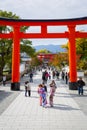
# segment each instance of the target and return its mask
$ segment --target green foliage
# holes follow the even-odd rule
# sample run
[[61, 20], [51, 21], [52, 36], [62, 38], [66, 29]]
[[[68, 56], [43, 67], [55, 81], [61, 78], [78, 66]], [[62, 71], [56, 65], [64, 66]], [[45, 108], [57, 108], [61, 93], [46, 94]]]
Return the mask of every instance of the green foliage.
[[42, 49], [38, 51], [37, 54], [44, 53], [45, 54], [52, 53], [48, 50], [46, 49]]
[[0, 15], [1, 17], [12, 18], [18, 19], [20, 17], [18, 16], [15, 14], [14, 14], [11, 12], [4, 11], [0, 10]]
[[[77, 55], [81, 55], [81, 56], [77, 64], [77, 69], [86, 70], [87, 70], [87, 38], [77, 38], [76, 41], [76, 53]], [[62, 46], [62, 47], [67, 49], [67, 52], [69, 48], [68, 47], [68, 43]]]
[[[11, 70], [11, 64], [12, 50], [12, 39], [0, 39], [0, 64], [1, 62], [0, 67], [0, 75], [4, 74], [3, 73], [3, 70], [5, 66], [8, 66], [9, 70]], [[18, 18], [20, 17], [15, 15], [17, 14], [14, 14], [11, 12], [4, 11], [0, 10], [0, 17], [11, 18], [19, 19]], [[8, 33], [12, 31], [12, 27], [6, 26], [0, 26], [0, 33], [4, 32], [2, 33]]]
[[77, 39], [76, 40], [76, 46], [77, 54], [81, 54], [81, 59], [86, 60], [87, 60], [87, 38], [79, 38]]
[[77, 68], [81, 70], [87, 70], [87, 38], [79, 38], [77, 39], [76, 40], [76, 51], [78, 55], [81, 55], [78, 63], [77, 64]]
[[77, 68], [79, 70], [87, 70], [87, 64], [86, 60], [80, 60], [78, 65]]
[[32, 42], [28, 40], [22, 40], [21, 47], [21, 53], [24, 52], [28, 53], [26, 54], [32, 57], [34, 55], [35, 51], [35, 50], [32, 46], [31, 48]]
[[[12, 62], [11, 64], [12, 60], [12, 41], [13, 43], [12, 39], [0, 39], [0, 64], [1, 62], [0, 67], [0, 75], [4, 74], [3, 73], [3, 70], [6, 65], [9, 69], [10, 70], [11, 70], [11, 66]], [[34, 47], [33, 49], [32, 47], [32, 43], [31, 41], [22, 39], [21, 42], [20, 49], [21, 47], [21, 53], [24, 52], [26, 52], [29, 56], [33, 56], [33, 55], [35, 51]], [[11, 18], [15, 19], [19, 19], [20, 17], [15, 14], [14, 14], [11, 12], [4, 11], [0, 10], [0, 17]], [[6, 26], [0, 26], [0, 33], [4, 32], [2, 33], [8, 33], [12, 31], [13, 30], [12, 27]], [[27, 26], [22, 26], [20, 30], [22, 32], [27, 32], [25, 31], [29, 28], [28, 26], [26, 27]]]
[[68, 41], [67, 43], [61, 46], [61, 47], [66, 49], [68, 52], [69, 47], [68, 46]]

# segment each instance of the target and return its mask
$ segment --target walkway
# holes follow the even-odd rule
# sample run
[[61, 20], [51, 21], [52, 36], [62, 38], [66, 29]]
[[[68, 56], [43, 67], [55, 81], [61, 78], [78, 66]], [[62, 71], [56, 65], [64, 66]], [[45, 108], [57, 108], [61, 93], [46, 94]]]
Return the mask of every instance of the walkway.
[[[47, 107], [49, 108], [44, 108], [40, 106], [39, 105], [39, 96], [37, 92], [37, 86], [41, 81], [41, 72], [38, 72], [34, 77], [34, 83], [31, 84], [32, 89], [31, 96], [32, 97], [25, 97], [24, 94], [24, 87], [23, 85], [24, 81], [28, 79], [28, 77], [27, 76], [23, 78], [21, 82], [22, 82], [21, 87], [21, 91], [16, 93], [16, 95], [15, 100], [11, 101], [10, 105], [4, 110], [0, 116], [0, 130], [40, 130], [38, 129], [45, 130], [87, 130], [87, 116], [81, 108], [76, 102], [73, 98], [72, 95], [72, 94], [73, 93], [69, 94], [70, 92], [65, 84], [60, 81], [56, 81], [56, 82], [58, 86], [54, 99], [54, 106], [53, 108]], [[1, 87], [0, 90], [2, 91], [6, 87]], [[80, 97], [80, 98], [84, 98], [83, 97], [87, 98], [86, 96]], [[7, 89], [9, 89], [8, 85], [6, 88]], [[49, 92], [49, 88], [48, 86], [48, 90]], [[49, 98], [49, 94], [48, 92], [48, 96]], [[75, 95], [75, 93], [74, 93], [73, 95]], [[50, 80], [48, 83], [49, 84]], [[86, 93], [84, 94], [86, 95]], [[76, 93], [77, 94], [77, 91]]]

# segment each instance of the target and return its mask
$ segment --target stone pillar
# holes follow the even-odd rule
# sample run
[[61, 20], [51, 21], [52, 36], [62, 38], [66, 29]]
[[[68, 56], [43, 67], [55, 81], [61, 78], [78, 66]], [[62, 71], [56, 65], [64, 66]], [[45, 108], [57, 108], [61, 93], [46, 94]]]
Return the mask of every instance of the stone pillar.
[[20, 76], [20, 69], [19, 71], [20, 67], [20, 34], [19, 36], [20, 31], [20, 27], [16, 26], [14, 26], [13, 29], [13, 39], [12, 54], [12, 77], [11, 90], [20, 90], [20, 82], [19, 84]]
[[76, 63], [76, 47], [75, 43], [76, 45], [75, 38], [75, 26], [71, 25], [72, 26], [68, 26], [69, 36], [69, 64], [70, 74], [69, 72], [70, 78], [69, 85], [69, 89], [74, 90], [78, 89], [77, 88], [77, 82], [76, 84], [77, 80], [77, 76]]

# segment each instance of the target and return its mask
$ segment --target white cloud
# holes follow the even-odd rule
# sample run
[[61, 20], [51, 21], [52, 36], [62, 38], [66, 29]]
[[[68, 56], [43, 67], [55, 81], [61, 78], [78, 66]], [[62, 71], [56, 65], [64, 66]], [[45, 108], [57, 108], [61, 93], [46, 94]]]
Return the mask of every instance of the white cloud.
[[67, 43], [67, 39], [33, 39], [32, 41], [32, 45], [35, 46], [42, 45], [46, 45], [50, 44], [51, 46], [51, 44], [56, 45], [62, 45]]
[[[70, 18], [83, 17], [87, 15], [87, 0], [81, 0], [83, 1], [79, 0], [0, 0], [0, 9], [3, 10], [10, 11], [14, 13], [22, 18], [29, 19], [59, 19]], [[48, 39], [44, 41], [42, 38], [42, 40], [38, 39], [39, 40], [31, 40], [33, 41], [33, 45], [36, 44], [38, 45], [38, 43], [41, 44], [47, 44], [51, 43], [56, 44], [60, 44], [65, 43], [66, 40], [64, 39], [60, 41], [60, 38], [59, 40], [57, 39], [50, 40]], [[51, 31], [55, 31], [59, 30], [60, 31], [64, 29], [53, 28], [48, 29]], [[87, 29], [87, 27], [83, 27], [83, 28], [80, 29], [82, 30]], [[37, 30], [36, 28], [35, 30]]]
[[38, 19], [43, 18], [58, 18], [56, 19], [65, 18], [83, 16], [84, 14], [84, 17], [87, 13], [87, 0], [60, 0], [61, 1], [55, 0], [27, 0], [0, 0], [0, 9], [5, 10], [11, 11], [22, 17], [20, 18], [40, 18]]

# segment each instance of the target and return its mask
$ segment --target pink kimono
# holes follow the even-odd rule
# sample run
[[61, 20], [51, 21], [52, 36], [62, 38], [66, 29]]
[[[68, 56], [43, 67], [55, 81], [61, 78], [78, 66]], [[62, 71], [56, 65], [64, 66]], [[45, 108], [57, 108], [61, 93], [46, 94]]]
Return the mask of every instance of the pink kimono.
[[49, 102], [50, 106], [53, 107], [53, 98], [56, 88], [53, 86], [50, 87], [50, 91]]

